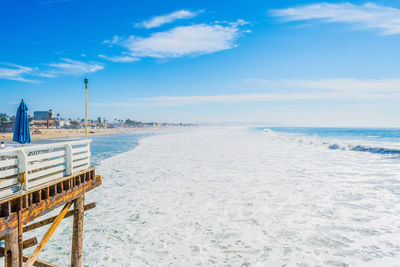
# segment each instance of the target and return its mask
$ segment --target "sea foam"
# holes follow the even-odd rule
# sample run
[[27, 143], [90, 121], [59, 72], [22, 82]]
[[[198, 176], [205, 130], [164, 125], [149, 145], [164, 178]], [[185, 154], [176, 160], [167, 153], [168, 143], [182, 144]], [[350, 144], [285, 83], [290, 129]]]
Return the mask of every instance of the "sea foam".
[[[85, 217], [84, 266], [200, 266], [204, 265], [231, 266], [323, 265], [332, 266], [389, 266], [398, 264], [400, 256], [400, 167], [398, 159], [379, 154], [361, 153], [348, 150], [330, 149], [325, 145], [309, 145], [276, 133], [265, 134], [238, 127], [225, 127], [193, 130], [185, 132], [164, 134], [143, 139], [138, 147], [103, 161], [97, 172], [102, 175], [103, 185], [87, 195], [86, 202], [97, 201], [97, 208], [87, 212]], [[69, 260], [68, 249], [70, 245], [71, 229], [71, 220], [67, 219], [58, 230], [41, 257], [64, 267]]]

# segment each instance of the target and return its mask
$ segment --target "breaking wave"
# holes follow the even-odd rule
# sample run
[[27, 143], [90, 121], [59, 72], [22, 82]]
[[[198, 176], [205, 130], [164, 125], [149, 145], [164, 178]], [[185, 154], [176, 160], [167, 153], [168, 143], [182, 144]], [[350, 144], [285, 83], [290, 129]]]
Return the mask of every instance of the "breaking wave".
[[[343, 150], [361, 152], [365, 152], [377, 154], [385, 154], [400, 155], [400, 148], [389, 147], [379, 146], [375, 146], [374, 144], [368, 145], [354, 143], [358, 141], [340, 141], [340, 142], [336, 140], [332, 142], [321, 138], [310, 137], [304, 136], [299, 136], [295, 134], [289, 134], [277, 133], [270, 129], [264, 129], [264, 134], [272, 136], [279, 139], [288, 139], [295, 142], [300, 143], [321, 146], [327, 147], [328, 149], [335, 150]], [[392, 145], [391, 143], [386, 145]]]

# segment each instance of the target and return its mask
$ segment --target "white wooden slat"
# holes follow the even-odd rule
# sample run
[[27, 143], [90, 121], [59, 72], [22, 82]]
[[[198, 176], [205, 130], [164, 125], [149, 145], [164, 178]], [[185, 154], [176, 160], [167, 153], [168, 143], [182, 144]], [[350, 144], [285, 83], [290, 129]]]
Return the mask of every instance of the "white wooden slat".
[[5, 156], [16, 156], [16, 151], [19, 149], [15, 148], [5, 148], [7, 149], [2, 149], [0, 152], [0, 156], [4, 155]]
[[34, 189], [34, 187], [38, 186], [51, 181], [54, 180], [67, 176], [65, 172], [61, 172], [53, 175], [46, 176], [42, 178], [37, 179], [32, 181], [30, 181], [30, 189]]
[[41, 176], [45, 176], [54, 173], [54, 172], [63, 171], [66, 169], [65, 165], [60, 165], [51, 168], [40, 171], [39, 171], [32, 173], [29, 174], [29, 180], [31, 180], [37, 178]]
[[19, 173], [18, 170], [18, 168], [15, 168], [11, 169], [0, 171], [0, 178], [4, 178], [9, 176], [16, 175]]
[[87, 169], [89, 166], [86, 164], [79, 167], [75, 168], [74, 169], [74, 173]]
[[17, 158], [14, 159], [0, 160], [0, 168], [8, 167], [10, 166], [14, 166], [18, 165], [18, 161]]
[[79, 154], [75, 156], [74, 156], [73, 160], [74, 158], [74, 163], [75, 165], [77, 161], [80, 160], [88, 158], [90, 158], [90, 153], [82, 153], [84, 154]]
[[0, 180], [0, 188], [3, 188], [8, 187], [14, 185], [18, 185], [18, 179], [16, 176], [15, 178], [1, 179]]
[[88, 152], [88, 148], [87, 146], [83, 146], [85, 147], [73, 148], [72, 151], [74, 155], [78, 153], [84, 152]]
[[64, 164], [66, 160], [64, 157], [62, 158], [58, 158], [51, 160], [40, 162], [36, 162], [32, 164], [28, 165], [28, 171], [36, 170], [36, 169], [49, 167], [51, 166], [55, 166], [60, 164]]
[[0, 192], [0, 198], [3, 198], [8, 197], [12, 195], [13, 195], [19, 191], [18, 188], [19, 187], [12, 187], [10, 188], [1, 189]]
[[[84, 170], [90, 167], [90, 146], [91, 140], [80, 140], [78, 141], [54, 143], [22, 147], [8, 148], [0, 150], [0, 168], [9, 168], [15, 166], [19, 167], [0, 171], [0, 198], [18, 193], [19, 189], [18, 179], [17, 174], [22, 171], [27, 172], [27, 182], [23, 189], [28, 191], [28, 183], [30, 188], [41, 186], [52, 181]], [[70, 173], [66, 173], [68, 157], [67, 150], [70, 153]], [[9, 157], [5, 160], [3, 156]], [[16, 158], [8, 158], [10, 157], [18, 157]], [[4, 179], [6, 177], [10, 178]]]
[[37, 145], [29, 145], [23, 148], [19, 147], [9, 148], [3, 149], [0, 151], [0, 155], [9, 155], [11, 154], [16, 155], [16, 151], [19, 150], [24, 149], [27, 153], [34, 151], [39, 151], [49, 149], [60, 148], [64, 147], [67, 143], [71, 144], [73, 146], [84, 145], [88, 145], [93, 141], [90, 139], [86, 140], [82, 140], [66, 142], [53, 143]]
[[74, 161], [74, 169], [77, 167], [81, 166], [79, 165], [87, 164], [89, 163], [89, 159], [87, 158], [83, 159], [77, 161]]
[[28, 156], [28, 160], [29, 162], [36, 161], [40, 160], [53, 158], [58, 157], [65, 156], [65, 150], [61, 150], [59, 151], [47, 153], [36, 155]]

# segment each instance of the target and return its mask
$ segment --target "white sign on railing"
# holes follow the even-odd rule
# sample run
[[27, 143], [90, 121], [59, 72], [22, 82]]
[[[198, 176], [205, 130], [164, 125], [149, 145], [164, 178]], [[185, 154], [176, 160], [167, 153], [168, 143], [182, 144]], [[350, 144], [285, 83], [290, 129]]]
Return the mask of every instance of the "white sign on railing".
[[28, 146], [19, 148], [0, 149], [0, 198], [14, 194], [22, 190], [29, 190], [36, 187], [53, 180], [74, 174], [90, 167], [90, 146], [91, 140], [84, 140], [62, 143], [56, 143], [41, 145]]

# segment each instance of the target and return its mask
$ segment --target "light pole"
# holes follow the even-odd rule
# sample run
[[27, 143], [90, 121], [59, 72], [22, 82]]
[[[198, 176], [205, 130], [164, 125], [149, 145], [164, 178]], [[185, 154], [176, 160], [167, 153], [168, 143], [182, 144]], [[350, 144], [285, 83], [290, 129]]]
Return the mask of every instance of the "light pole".
[[88, 132], [87, 129], [87, 116], [88, 112], [87, 105], [87, 89], [88, 79], [86, 78], [84, 79], [85, 87], [85, 139], [87, 139]]

